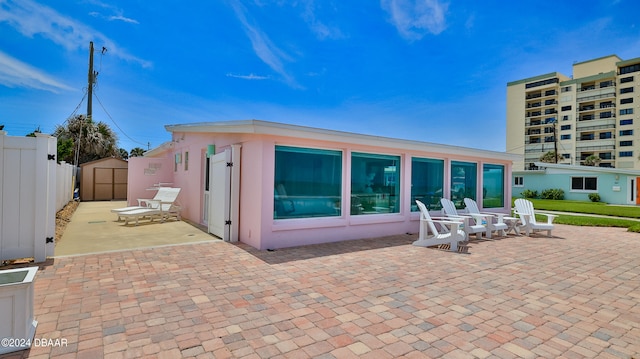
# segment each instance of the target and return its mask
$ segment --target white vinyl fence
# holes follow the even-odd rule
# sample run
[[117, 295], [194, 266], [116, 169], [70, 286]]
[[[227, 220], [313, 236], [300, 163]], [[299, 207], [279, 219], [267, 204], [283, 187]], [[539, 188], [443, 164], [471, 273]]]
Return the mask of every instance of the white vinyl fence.
[[19, 137], [7, 136], [5, 131], [0, 131], [0, 261], [21, 258], [34, 258], [36, 262], [44, 262], [47, 256], [52, 256], [54, 251], [55, 225], [56, 212], [73, 198], [73, 166], [66, 164], [58, 165], [56, 161], [57, 138], [39, 133], [34, 137]]

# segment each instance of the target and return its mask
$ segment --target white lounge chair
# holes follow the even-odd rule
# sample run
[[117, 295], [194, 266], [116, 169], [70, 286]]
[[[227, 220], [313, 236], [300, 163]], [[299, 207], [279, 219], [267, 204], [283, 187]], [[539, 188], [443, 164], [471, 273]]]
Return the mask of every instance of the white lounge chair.
[[[177, 198], [180, 192], [181, 188], [160, 187], [153, 199], [137, 199], [138, 203], [138, 206], [131, 206], [122, 208], [112, 209], [111, 212], [118, 214], [118, 222], [123, 218], [121, 214], [125, 213], [129, 213], [130, 217], [132, 211], [144, 209], [154, 209], [159, 210], [161, 209], [165, 212], [170, 212], [171, 209], [174, 212], [179, 211], [180, 207], [176, 205]], [[141, 213], [140, 211], [135, 213]]]
[[540, 231], [547, 231], [547, 235], [551, 237], [551, 232], [554, 228], [553, 221], [557, 215], [542, 213], [538, 212], [537, 214], [547, 216], [547, 223], [540, 223], [536, 221], [536, 213], [532, 202], [526, 199], [515, 199], [516, 214], [519, 216], [522, 223], [521, 227], [524, 227], [526, 235], [528, 236], [533, 233]]
[[470, 234], [476, 234], [476, 239], [481, 239], [482, 233], [485, 233], [487, 238], [491, 238], [491, 233], [483, 223], [483, 221], [487, 221], [487, 215], [469, 213], [465, 215], [459, 215], [453, 202], [446, 198], [441, 198], [442, 209], [444, 214], [449, 218], [458, 219], [463, 221], [463, 229], [467, 236], [467, 240]]
[[[431, 218], [426, 207], [422, 202], [415, 200], [421, 212], [420, 221], [419, 240], [414, 241], [412, 245], [426, 247], [444, 244], [450, 244], [450, 251], [458, 251], [458, 242], [465, 241], [465, 232], [459, 229], [463, 222], [444, 218]], [[439, 231], [436, 227], [435, 222], [448, 230]], [[428, 236], [430, 231], [432, 235]]]
[[499, 235], [506, 236], [506, 230], [508, 229], [508, 225], [503, 221], [506, 215], [502, 213], [498, 213], [480, 212], [479, 208], [476, 201], [470, 198], [464, 198], [464, 202], [467, 210], [470, 214], [482, 214], [490, 216], [486, 218], [486, 225], [488, 228], [489, 232], [495, 232]]
[[[157, 218], [163, 223], [167, 218], [174, 216], [179, 220], [181, 219], [180, 216], [179, 209], [175, 209], [172, 207], [168, 207], [164, 211], [161, 206], [160, 208], [141, 208], [119, 213], [119, 217], [124, 219], [125, 223], [123, 224], [128, 225], [131, 220], [135, 219], [135, 225], [138, 225], [140, 219], [148, 218], [152, 221]], [[162, 204], [163, 207], [168, 204]]]

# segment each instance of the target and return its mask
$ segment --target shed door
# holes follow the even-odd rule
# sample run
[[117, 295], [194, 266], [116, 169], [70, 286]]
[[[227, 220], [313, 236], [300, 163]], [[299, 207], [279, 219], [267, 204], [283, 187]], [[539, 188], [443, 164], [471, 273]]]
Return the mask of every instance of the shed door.
[[231, 150], [228, 149], [223, 152], [210, 157], [209, 192], [209, 209], [208, 232], [226, 241], [230, 241], [230, 227], [227, 222], [230, 221], [231, 175], [231, 166], [226, 165], [231, 163]]
[[128, 170], [125, 168], [101, 168], [97, 167], [94, 168], [93, 185], [94, 192], [93, 199], [97, 201], [102, 200], [122, 200], [126, 199], [127, 193], [127, 178]]

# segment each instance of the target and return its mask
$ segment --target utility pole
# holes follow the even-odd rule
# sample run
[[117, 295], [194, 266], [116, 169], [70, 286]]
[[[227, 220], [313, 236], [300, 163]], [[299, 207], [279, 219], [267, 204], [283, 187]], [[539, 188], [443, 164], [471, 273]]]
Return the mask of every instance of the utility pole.
[[558, 161], [558, 147], [557, 130], [556, 128], [557, 122], [554, 118], [553, 124], [553, 128], [554, 144], [554, 161], [557, 165]]
[[93, 69], [93, 57], [94, 47], [93, 42], [90, 42], [89, 53], [89, 59], [88, 82], [87, 106], [87, 119], [91, 120], [92, 116], [92, 93], [93, 85], [95, 82], [95, 75]]

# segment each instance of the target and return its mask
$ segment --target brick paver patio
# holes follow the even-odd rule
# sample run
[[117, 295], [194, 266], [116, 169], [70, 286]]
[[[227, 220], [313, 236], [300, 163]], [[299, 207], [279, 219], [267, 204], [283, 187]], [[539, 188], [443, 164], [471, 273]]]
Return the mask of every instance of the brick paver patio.
[[465, 254], [411, 246], [416, 234], [259, 252], [242, 244], [208, 243], [72, 257], [58, 258], [43, 266], [36, 279], [37, 338], [67, 340], [67, 346], [40, 346], [4, 357], [55, 358], [173, 358], [184, 357], [211, 358], [540, 358], [637, 358], [640, 351], [640, 235], [620, 229], [576, 227], [557, 225], [556, 238], [509, 237], [491, 241], [471, 242]]

